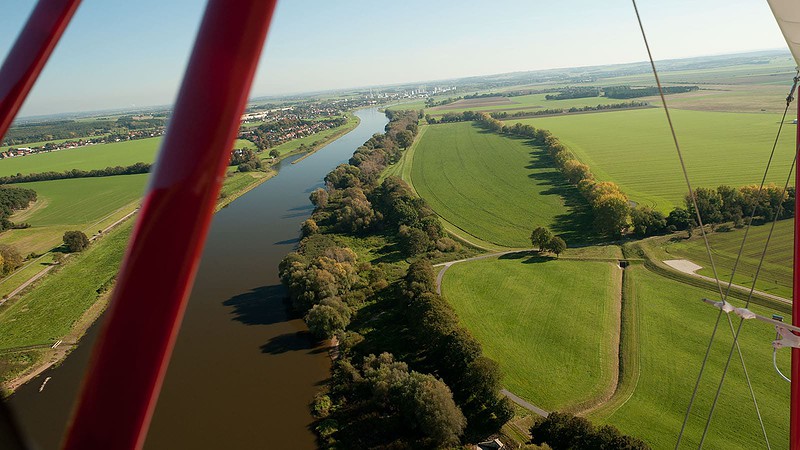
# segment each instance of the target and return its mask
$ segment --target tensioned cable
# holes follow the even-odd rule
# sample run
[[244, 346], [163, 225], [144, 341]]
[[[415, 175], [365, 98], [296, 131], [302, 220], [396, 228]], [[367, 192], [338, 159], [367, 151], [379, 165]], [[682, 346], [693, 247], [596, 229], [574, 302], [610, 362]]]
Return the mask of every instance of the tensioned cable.
[[[658, 74], [641, 19], [636, 2], [636, 0], [632, 0], [638, 23], [645, 45], [647, 51], [650, 64], [652, 69], [676, 149], [692, 203], [705, 245], [716, 284], [720, 295], [720, 299], [724, 302], [725, 298], [717, 272], [710, 246], [704, 228], [697, 204], [697, 201], [689, 179], [687, 170], [683, 158], [660, 81]], [[701, 379], [708, 360], [715, 336], [718, 329], [720, 320], [723, 313], [721, 309], [717, 317], [706, 352], [703, 359], [698, 377], [695, 384], [675, 448], [678, 449], [682, 439], [694, 401], [696, 397]]]
[[[782, 211], [782, 205], [783, 199], [786, 194], [796, 163], [796, 152], [788, 174], [787, 179], [780, 197], [781, 201], [777, 206], [769, 232], [755, 273], [750, 291], [744, 307], [747, 308], [750, 304], [761, 269], [778, 219]], [[740, 322], [735, 333], [733, 343], [726, 363], [711, 407], [700, 443], [701, 448], [705, 439], [711, 423], [713, 413], [717, 404], [733, 353], [735, 347], [741, 356], [741, 351], [738, 343], [738, 339], [744, 322], [744, 318], [740, 318]], [[760, 413], [756, 403], [756, 410], [768, 448], [770, 448], [769, 443]], [[748, 385], [752, 393], [752, 388], [749, 382], [749, 377], [746, 370], [743, 365], [745, 376], [748, 380]], [[732, 322], [729, 315], [726, 316], [733, 332]], [[786, 378], [782, 373], [782, 377]]]
[[[756, 204], [753, 206], [738, 254], [734, 264], [726, 293], [726, 300], [733, 283], [734, 277], [744, 249], [748, 234], [752, 224], [763, 190], [766, 180], [786, 118], [790, 104], [794, 99], [795, 90], [800, 79], [800, 69], [795, 76], [789, 93], [786, 98], [786, 106], [782, 116], [762, 180], [756, 195]], [[700, 448], [704, 443], [721, 390], [725, 380], [734, 349], [738, 351], [741, 359], [741, 350], [738, 343], [738, 339], [744, 320], [740, 318], [740, 322], [734, 334], [734, 339], [711, 407], [700, 443]], [[752, 286], [745, 305], [745, 309], [749, 306], [762, 265], [777, 221], [782, 209], [782, 203], [778, 203], [770, 230], [755, 273]], [[757, 413], [768, 450], [770, 447], [768, 439], [749, 379], [746, 369], [743, 365], [744, 373], [753, 398]], [[795, 158], [792, 164], [780, 198], [782, 199], [786, 194], [796, 160], [796, 151]], [[732, 321], [728, 315], [728, 320], [732, 333], [733, 329]]]

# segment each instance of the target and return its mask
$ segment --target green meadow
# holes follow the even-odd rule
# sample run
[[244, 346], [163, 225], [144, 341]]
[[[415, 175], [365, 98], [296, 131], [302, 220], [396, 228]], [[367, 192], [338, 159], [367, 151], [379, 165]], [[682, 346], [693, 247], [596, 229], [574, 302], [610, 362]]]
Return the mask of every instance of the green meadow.
[[505, 137], [483, 131], [469, 123], [428, 125], [414, 150], [411, 171], [411, 180], [415, 189], [441, 217], [467, 234], [497, 245], [511, 247], [530, 247], [530, 231], [537, 226], [544, 226], [563, 236], [569, 242], [585, 241], [591, 237], [585, 204], [575, 188], [566, 183], [542, 150], [527, 144], [524, 140]]
[[611, 364], [615, 354], [615, 297], [620, 295], [620, 270], [609, 262], [553, 261], [536, 256], [517, 256], [494, 258], [453, 265], [444, 275], [443, 295], [454, 307], [461, 321], [482, 344], [487, 355], [501, 363], [504, 387], [545, 410], [561, 410], [572, 407], [590, 398], [599, 396], [610, 385], [615, 367]]
[[[613, 424], [624, 432], [643, 438], [654, 448], [674, 448], [717, 315], [716, 310], [699, 300], [704, 297], [714, 296], [713, 292], [685, 285], [659, 276], [638, 265], [627, 269], [625, 282], [632, 284], [634, 298], [625, 300], [636, 303], [639, 332], [634, 341], [638, 370], [631, 380], [631, 389], [619, 389], [632, 394], [611, 403], [611, 408], [597, 411], [591, 418]], [[765, 324], [747, 321], [742, 330], [739, 341], [772, 448], [785, 448], [788, 438], [789, 383], [779, 378], [772, 366], [772, 341], [775, 337], [774, 328]], [[734, 354], [705, 444], [705, 448], [748, 449], [766, 447], [738, 357]], [[723, 316], [701, 383], [681, 448], [697, 448], [732, 342], [732, 334], [727, 320]], [[789, 351], [779, 351], [779, 362], [784, 371], [788, 370]], [[738, 325], [738, 317], [732, 316], [734, 328]], [[768, 314], [772, 312], [756, 309], [757, 313]]]
[[[607, 359], [613, 356], [609, 334], [616, 331], [612, 314], [619, 314], [610, 307], [621, 286], [611, 276], [617, 270], [611, 263], [584, 261], [548, 260], [525, 257], [514, 259], [489, 259], [453, 265], [444, 276], [443, 295], [454, 307], [465, 326], [479, 339], [488, 355], [500, 362], [506, 388], [545, 410], [564, 410], [596, 397], [609, 375], [604, 369]], [[654, 448], [674, 447], [716, 316], [715, 310], [699, 300], [715, 293], [665, 279], [636, 264], [627, 269], [625, 308], [631, 308], [637, 329], [624, 324], [623, 333], [637, 332], [623, 341], [623, 351], [637, 363], [623, 368], [622, 383], [610, 401], [588, 415], [595, 422], [614, 424], [624, 432], [642, 438]], [[779, 378], [771, 366], [773, 330], [769, 325], [747, 322], [739, 340], [772, 446], [781, 447], [788, 439], [788, 383]], [[744, 449], [763, 447], [763, 439], [738, 359], [733, 359], [705, 446], [709, 448]], [[732, 340], [729, 326], [723, 318], [684, 438], [682, 448], [697, 447]], [[788, 351], [779, 353], [782, 368], [788, 369]], [[624, 374], [626, 367], [635, 374]]]
[[[756, 282], [756, 289], [786, 298], [792, 298], [793, 220], [782, 220], [777, 223]], [[698, 232], [690, 239], [658, 239], [651, 242], [659, 242], [660, 251], [655, 255], [661, 259], [687, 259], [704, 267], [696, 272], [713, 278], [714, 276], [704, 242]], [[766, 224], [751, 227], [745, 245], [733, 282], [746, 287], [751, 287], [772, 224]], [[729, 232], [716, 232], [707, 234], [718, 274], [723, 283], [729, 282], [731, 273], [744, 237], [744, 229], [735, 229]]]
[[[6, 176], [21, 173], [25, 174], [52, 171], [61, 172], [72, 169], [88, 170], [105, 168], [111, 166], [126, 166], [139, 162], [152, 163], [155, 159], [162, 139], [162, 137], [151, 138], [88, 146], [72, 149], [67, 149], [51, 152], [0, 160], [0, 176]], [[246, 140], [236, 140], [233, 148], [254, 148], [253, 144]]]
[[[663, 110], [657, 109], [631, 110], [506, 121], [510, 123], [520, 122], [552, 131], [583, 163], [588, 165], [598, 180], [616, 182], [631, 200], [654, 207], [665, 212], [683, 204], [683, 199], [687, 189]], [[675, 127], [692, 187], [716, 187], [724, 183], [736, 187], [760, 182], [780, 121], [780, 115], [671, 110]], [[786, 179], [793, 155], [795, 126], [788, 122], [784, 128], [767, 181], [782, 185]]]

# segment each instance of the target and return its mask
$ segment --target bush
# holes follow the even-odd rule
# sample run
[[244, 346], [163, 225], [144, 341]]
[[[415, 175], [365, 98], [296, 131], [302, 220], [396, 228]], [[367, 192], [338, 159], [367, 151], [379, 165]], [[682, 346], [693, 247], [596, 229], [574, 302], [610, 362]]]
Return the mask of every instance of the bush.
[[67, 231], [63, 236], [63, 242], [66, 248], [71, 252], [80, 252], [86, 249], [89, 245], [89, 239], [83, 232], [79, 231]]

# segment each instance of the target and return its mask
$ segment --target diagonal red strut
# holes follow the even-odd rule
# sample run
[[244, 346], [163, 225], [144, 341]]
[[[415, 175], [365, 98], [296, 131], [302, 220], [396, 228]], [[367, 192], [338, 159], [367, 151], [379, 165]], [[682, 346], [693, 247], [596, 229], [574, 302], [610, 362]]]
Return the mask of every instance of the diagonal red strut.
[[0, 140], [4, 136], [68, 24], [81, 0], [40, 0], [33, 11], [0, 69]]
[[64, 444], [64, 449], [137, 449], [142, 447], [183, 314], [234, 141], [275, 5], [276, 0], [209, 0], [177, 101], [119, 276], [101, 334], [95, 347], [89, 371]]
[[[790, 407], [790, 450], [800, 450], [800, 348], [791, 348], [791, 384]], [[800, 295], [800, 238], [800, 219], [797, 214], [800, 210], [800, 198], [797, 194], [797, 189], [800, 185], [800, 171], [795, 167], [795, 208], [794, 231], [793, 292], [792, 324], [800, 327], [800, 308], [796, 303]], [[796, 151], [800, 154], [800, 101], [798, 101], [798, 121], [796, 133]]]

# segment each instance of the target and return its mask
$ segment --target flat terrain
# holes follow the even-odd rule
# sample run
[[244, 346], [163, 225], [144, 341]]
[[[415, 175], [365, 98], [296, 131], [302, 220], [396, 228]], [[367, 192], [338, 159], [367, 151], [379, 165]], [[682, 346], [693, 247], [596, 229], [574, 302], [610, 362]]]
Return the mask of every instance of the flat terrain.
[[10, 230], [0, 234], [0, 242], [15, 245], [23, 255], [32, 252], [43, 253], [60, 244], [63, 233], [69, 230], [80, 230], [90, 236], [100, 229], [116, 220], [115, 215], [121, 216], [135, 208], [138, 200], [143, 194], [148, 175], [143, 174], [110, 177], [86, 178], [47, 181], [19, 184], [18, 186], [34, 189], [38, 196], [37, 202], [28, 210], [17, 213], [12, 217], [13, 221], [30, 223], [31, 227], [26, 229]]
[[[601, 97], [594, 97], [558, 100], [549, 100], [545, 99], [546, 94], [532, 94], [523, 96], [505, 97], [492, 97], [476, 99], [463, 100], [429, 109], [425, 111], [433, 116], [439, 116], [449, 112], [462, 112], [467, 110], [489, 112], [499, 112], [506, 111], [511, 114], [517, 111], [535, 111], [541, 109], [557, 109], [574, 107], [593, 106], [628, 102], [632, 100], [624, 100]], [[637, 101], [646, 101], [650, 98], [631, 99]]]
[[[641, 266], [631, 266], [626, 281], [634, 285], [639, 320], [638, 347], [639, 374], [630, 397], [621, 399], [612, 410], [599, 411], [591, 417], [616, 425], [623, 431], [645, 439], [654, 448], [672, 448], [675, 444], [717, 313], [713, 308], [701, 302], [699, 298], [711, 296], [713, 292], [681, 284], [654, 274]], [[788, 409], [789, 385], [774, 372], [771, 362], [771, 341], [776, 337], [771, 326], [748, 322], [742, 329], [740, 343], [770, 441], [774, 447], [783, 448], [788, 439]], [[754, 409], [738, 358], [734, 354], [705, 447], [710, 448], [745, 449], [765, 447]], [[732, 342], [729, 325], [723, 316], [681, 448], [696, 448]], [[779, 361], [784, 370], [788, 369], [788, 352], [782, 350], [779, 354]]]
[[45, 278], [33, 291], [0, 310], [0, 350], [31, 345], [52, 344], [70, 331], [72, 326], [98, 297], [98, 288], [115, 277], [119, 267], [133, 223], [129, 220], [125, 225], [113, 231], [111, 235], [91, 246], [85, 253], [75, 256], [76, 260], [72, 261], [55, 274]]
[[454, 307], [461, 321], [482, 344], [487, 355], [500, 363], [506, 388], [545, 410], [567, 409], [600, 394], [611, 381], [611, 365], [616, 350], [612, 343], [616, 332], [614, 298], [620, 294], [619, 269], [609, 262], [559, 261], [527, 255], [511, 255], [504, 257], [455, 264], [444, 274], [443, 295]]
[[[666, 212], [682, 203], [687, 190], [663, 110], [645, 109], [517, 120], [508, 120], [509, 124], [519, 122], [550, 130], [583, 162], [587, 163], [598, 180], [616, 182], [633, 201], [649, 205]], [[721, 184], [736, 186], [759, 183], [778, 128], [780, 116], [773, 114], [728, 113], [674, 110], [672, 116], [691, 182], [694, 187], [716, 187]], [[786, 179], [793, 155], [794, 125], [788, 122], [784, 130], [767, 180], [782, 186]]]
[[496, 245], [528, 248], [531, 229], [543, 225], [564, 236], [567, 243], [585, 241], [591, 237], [585, 204], [576, 189], [566, 183], [544, 152], [523, 140], [505, 137], [483, 131], [469, 123], [430, 125], [419, 140], [414, 151], [411, 170], [411, 179], [415, 189], [444, 219], [469, 234]]
[[[777, 222], [755, 289], [788, 298], [792, 297], [793, 220], [782, 220]], [[720, 279], [727, 283], [740, 248], [744, 234], [744, 229], [735, 229], [729, 232], [715, 232], [708, 235], [710, 245]], [[735, 284], [750, 287], [763, 251], [771, 224], [752, 227], [748, 235], [743, 254], [734, 280]], [[689, 240], [660, 240], [661, 244], [657, 246], [665, 252], [658, 255], [675, 259], [687, 259], [704, 267], [696, 272], [709, 277], [714, 277], [702, 237], [698, 233]]]
[[[61, 172], [72, 169], [81, 169], [85, 170], [100, 169], [112, 166], [126, 166], [139, 162], [151, 163], [155, 160], [161, 141], [161, 137], [86, 146], [73, 149], [67, 149], [51, 152], [0, 160], [0, 176], [6, 176], [20, 173], [24, 174], [51, 171]], [[244, 147], [255, 148], [250, 141], [238, 140], [234, 144], [234, 148]]]

